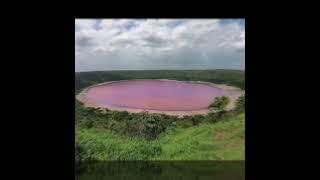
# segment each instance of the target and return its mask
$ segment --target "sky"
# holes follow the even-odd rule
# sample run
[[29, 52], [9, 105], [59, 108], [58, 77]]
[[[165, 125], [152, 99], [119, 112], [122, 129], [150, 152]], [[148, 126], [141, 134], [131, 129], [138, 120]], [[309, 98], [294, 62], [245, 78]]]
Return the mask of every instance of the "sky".
[[145, 70], [168, 69], [245, 69], [245, 19], [75, 19], [75, 72], [92, 71], [115, 70]]

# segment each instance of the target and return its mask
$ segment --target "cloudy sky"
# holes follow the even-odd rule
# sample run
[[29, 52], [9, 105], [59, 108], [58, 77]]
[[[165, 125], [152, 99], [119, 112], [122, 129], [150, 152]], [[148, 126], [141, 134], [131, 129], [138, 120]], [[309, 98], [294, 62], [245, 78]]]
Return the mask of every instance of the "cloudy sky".
[[245, 23], [243, 19], [75, 19], [75, 68], [76, 72], [85, 71], [117, 70], [137, 70], [160, 69], [245, 69]]

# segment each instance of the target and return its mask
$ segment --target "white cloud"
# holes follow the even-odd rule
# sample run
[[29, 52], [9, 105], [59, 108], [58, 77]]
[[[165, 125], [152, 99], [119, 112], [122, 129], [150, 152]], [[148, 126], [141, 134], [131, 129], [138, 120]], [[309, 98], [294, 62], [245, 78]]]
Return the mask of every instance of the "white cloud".
[[81, 29], [89, 29], [94, 28], [94, 26], [96, 22], [96, 20], [88, 19], [76, 19], [75, 22], [75, 27]]
[[145, 20], [129, 19], [105, 19], [100, 21], [84, 19], [77, 19], [75, 22], [75, 51], [76, 71], [110, 70], [127, 69], [178, 69], [221, 68], [244, 69], [245, 30], [239, 23], [235, 22], [224, 25], [220, 24], [218, 19], [149, 19]]

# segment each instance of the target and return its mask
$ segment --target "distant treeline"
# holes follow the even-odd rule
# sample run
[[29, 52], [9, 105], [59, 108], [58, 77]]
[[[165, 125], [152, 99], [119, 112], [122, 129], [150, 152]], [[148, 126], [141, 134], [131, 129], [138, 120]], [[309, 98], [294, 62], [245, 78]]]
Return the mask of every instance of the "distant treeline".
[[108, 81], [122, 80], [133, 79], [169, 79], [189, 81], [205, 81], [214, 83], [218, 83], [230, 85], [238, 87], [245, 90], [245, 71], [241, 70], [133, 70], [129, 71], [103, 71], [81, 72], [75, 72], [75, 90], [77, 91], [83, 88], [91, 85]]

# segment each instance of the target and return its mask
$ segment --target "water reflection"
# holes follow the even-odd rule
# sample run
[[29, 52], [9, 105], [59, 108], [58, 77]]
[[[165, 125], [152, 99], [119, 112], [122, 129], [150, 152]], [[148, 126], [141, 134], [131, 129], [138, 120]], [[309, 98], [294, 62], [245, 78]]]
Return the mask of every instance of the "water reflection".
[[105, 161], [103, 162], [86, 162], [77, 167], [76, 176], [76, 180], [96, 180], [119, 179], [141, 180], [160, 179], [177, 179], [200, 180], [204, 180], [208, 179], [213, 180], [245, 180], [245, 161], [128, 161], [124, 162], [118, 161]]

